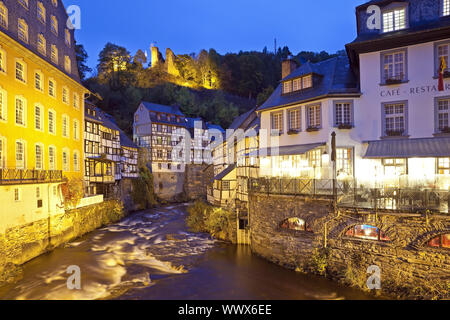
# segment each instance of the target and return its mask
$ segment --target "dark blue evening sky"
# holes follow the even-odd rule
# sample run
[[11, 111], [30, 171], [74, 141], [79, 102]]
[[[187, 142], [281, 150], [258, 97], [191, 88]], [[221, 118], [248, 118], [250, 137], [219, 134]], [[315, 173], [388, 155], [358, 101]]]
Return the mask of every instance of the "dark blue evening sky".
[[287, 45], [295, 55], [301, 50], [314, 51], [324, 50], [332, 53], [344, 48], [345, 44], [353, 40], [356, 35], [355, 7], [365, 0], [346, 0], [342, 1], [330, 0], [127, 0], [63, 0], [66, 7], [73, 4], [81, 7], [82, 28], [75, 33], [77, 42], [84, 45], [89, 55], [89, 66], [96, 67], [98, 54], [108, 41], [126, 47], [133, 55], [138, 49], [147, 50], [154, 41], [163, 54], [168, 46], [177, 54], [198, 52], [202, 49], [214, 48], [220, 53], [256, 50], [261, 51], [265, 46], [272, 51], [274, 47], [274, 37], [280, 47]]

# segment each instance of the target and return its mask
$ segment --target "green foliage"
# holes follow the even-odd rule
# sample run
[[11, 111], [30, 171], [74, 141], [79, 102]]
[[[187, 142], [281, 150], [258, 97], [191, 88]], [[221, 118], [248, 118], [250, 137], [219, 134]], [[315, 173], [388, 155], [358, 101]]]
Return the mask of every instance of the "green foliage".
[[71, 209], [76, 208], [83, 197], [84, 196], [83, 183], [82, 179], [78, 178], [73, 178], [69, 179], [65, 177], [65, 182], [61, 185], [61, 189], [64, 200], [64, 205], [67, 210]]
[[148, 209], [153, 207], [158, 204], [157, 198], [154, 191], [153, 176], [149, 169], [146, 167], [141, 167], [139, 170], [139, 178], [133, 180], [133, 190], [131, 195], [134, 203], [138, 205], [143, 209]]
[[272, 86], [268, 86], [270, 87], [265, 88], [262, 92], [258, 94], [257, 99], [257, 105], [260, 106], [271, 96], [274, 91], [274, 89]]
[[80, 78], [83, 82], [85, 80], [87, 73], [93, 72], [92, 71], [92, 69], [86, 65], [88, 57], [88, 55], [83, 46], [84, 45], [78, 45], [78, 44], [75, 46], [76, 60], [79, 72]]
[[313, 253], [309, 262], [309, 266], [308, 266], [311, 271], [312, 272], [319, 275], [325, 275], [327, 270], [328, 264], [329, 251], [328, 248], [316, 248]]
[[194, 232], [206, 232], [217, 238], [230, 240], [232, 235], [232, 231], [234, 227], [236, 217], [233, 213], [221, 208], [214, 207], [201, 201], [197, 201], [187, 209], [189, 216], [186, 219], [186, 223], [189, 229]]

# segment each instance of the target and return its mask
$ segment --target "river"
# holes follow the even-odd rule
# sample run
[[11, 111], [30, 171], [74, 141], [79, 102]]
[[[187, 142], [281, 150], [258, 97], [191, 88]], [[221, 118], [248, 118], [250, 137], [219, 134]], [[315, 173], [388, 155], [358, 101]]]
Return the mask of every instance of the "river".
[[[85, 300], [98, 299], [176, 299], [186, 300], [231, 299], [235, 300], [246, 299], [296, 300], [315, 299], [371, 299], [371, 297], [358, 290], [345, 287], [323, 278], [300, 274], [280, 267], [252, 254], [247, 246], [235, 246], [211, 239], [208, 235], [189, 233], [184, 222], [187, 204], [172, 206], [168, 206], [132, 214], [118, 223], [95, 231], [75, 241], [26, 263], [23, 267], [23, 278], [14, 284], [0, 288], [0, 299], [81, 299]], [[81, 290], [68, 290], [67, 283], [69, 266], [79, 266], [81, 273]]]

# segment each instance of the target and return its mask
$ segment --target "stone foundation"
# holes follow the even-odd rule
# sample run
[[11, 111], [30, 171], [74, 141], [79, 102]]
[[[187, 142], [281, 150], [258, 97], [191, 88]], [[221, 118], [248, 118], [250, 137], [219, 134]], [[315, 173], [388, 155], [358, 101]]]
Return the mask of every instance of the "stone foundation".
[[185, 193], [188, 200], [204, 199], [207, 192], [207, 186], [209, 182], [213, 179], [214, 175], [214, 169], [212, 165], [201, 164], [203, 165], [186, 165], [185, 177], [184, 188]]
[[[450, 216], [440, 215], [414, 214], [387, 212], [378, 212], [340, 208], [338, 213], [333, 212], [331, 200], [310, 199], [298, 197], [255, 194], [250, 196], [250, 212], [249, 221], [251, 229], [251, 247], [255, 253], [273, 262], [292, 269], [314, 272], [311, 268], [319, 252], [326, 252], [326, 275], [332, 278], [367, 290], [366, 282], [369, 276], [366, 269], [373, 264], [381, 269], [382, 292], [410, 298], [450, 298], [450, 250], [427, 247], [429, 240], [441, 234], [450, 233]], [[391, 239], [387, 242], [357, 239], [344, 236], [349, 227], [361, 224], [376, 226]], [[294, 217], [302, 219], [309, 225], [313, 232], [287, 230], [280, 227], [283, 220]]]
[[0, 234], [0, 282], [11, 280], [12, 274], [11, 269], [23, 264], [28, 261], [61, 245], [84, 235], [103, 226], [120, 220], [125, 215], [122, 204], [116, 200], [111, 200], [98, 204], [69, 211], [64, 214], [51, 216], [50, 218], [40, 220], [24, 225], [8, 229], [4, 234]]

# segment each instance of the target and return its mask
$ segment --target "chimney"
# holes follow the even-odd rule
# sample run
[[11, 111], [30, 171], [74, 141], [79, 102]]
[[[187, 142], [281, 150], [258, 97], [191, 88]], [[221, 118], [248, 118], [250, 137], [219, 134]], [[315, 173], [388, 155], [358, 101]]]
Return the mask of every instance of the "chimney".
[[298, 66], [296, 62], [294, 61], [292, 56], [290, 55], [288, 58], [282, 61], [282, 79], [283, 79], [288, 76], [295, 70], [299, 67]]

